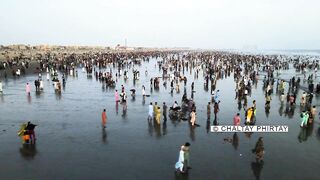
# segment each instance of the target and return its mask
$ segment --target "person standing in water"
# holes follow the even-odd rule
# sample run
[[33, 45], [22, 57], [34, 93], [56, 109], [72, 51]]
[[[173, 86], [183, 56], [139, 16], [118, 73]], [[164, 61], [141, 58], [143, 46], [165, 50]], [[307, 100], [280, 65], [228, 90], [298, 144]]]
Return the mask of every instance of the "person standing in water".
[[155, 112], [155, 116], [157, 124], [160, 125], [161, 111], [160, 107], [157, 107], [156, 111]]
[[119, 95], [117, 90], [115, 90], [115, 101], [118, 102], [119, 102]]
[[272, 100], [270, 95], [268, 94], [265, 99], [266, 99], [265, 107], [266, 105], [266, 107], [270, 107], [270, 104], [271, 100]]
[[102, 127], [105, 128], [106, 128], [107, 115], [106, 114], [106, 109], [104, 109], [102, 113]]
[[309, 113], [305, 111], [303, 111], [300, 116], [301, 118], [301, 122], [300, 127], [307, 127], [309, 117]]
[[165, 102], [163, 102], [163, 113], [164, 121], [166, 121], [167, 117], [167, 106]]
[[190, 157], [189, 152], [190, 148], [190, 144], [191, 143], [187, 142], [183, 145], [184, 151], [184, 163], [185, 171], [187, 171], [187, 169], [191, 169], [190, 162]]
[[210, 120], [211, 110], [211, 104], [212, 103], [208, 102], [207, 109], [207, 120]]
[[26, 129], [30, 137], [30, 140], [32, 144], [34, 144], [36, 140], [35, 135], [35, 131], [34, 130], [37, 125], [33, 124], [29, 121], [27, 124], [27, 125]]
[[220, 95], [219, 94], [219, 90], [217, 90], [214, 96], [214, 102], [219, 103], [220, 101], [219, 102]]
[[26, 92], [30, 97], [31, 88], [29, 83], [27, 83], [26, 86]]
[[184, 168], [184, 161], [185, 163], [184, 154], [184, 146], [181, 146], [180, 149], [178, 161], [176, 162], [175, 167], [176, 171], [181, 173], [185, 173]]
[[232, 120], [234, 120], [234, 124], [235, 126], [239, 126], [240, 124], [241, 118], [240, 120], [240, 115], [238, 112], [235, 117], [234, 115], [234, 119]]
[[189, 152], [190, 144], [191, 143], [187, 142], [183, 145], [182, 145], [180, 149], [178, 162], [176, 162], [175, 167], [176, 171], [181, 173], [185, 173], [189, 170], [187, 169], [191, 169], [190, 164], [190, 159]]
[[256, 116], [256, 100], [253, 100], [253, 107], [252, 105], [254, 112], [254, 116]]
[[190, 113], [191, 119], [190, 121], [192, 126], [195, 126], [196, 118], [195, 110], [192, 110], [191, 115]]
[[152, 102], [150, 102], [148, 116], [148, 120], [152, 120], [153, 116], [153, 107]]
[[156, 113], [158, 108], [157, 102], [155, 102], [153, 108], [153, 114], [154, 112], [153, 116], [156, 117]]
[[43, 80], [41, 79], [39, 83], [40, 83], [40, 90], [43, 90], [44, 89]]
[[123, 94], [125, 89], [123, 85], [121, 85], [121, 91]]
[[145, 86], [143, 84], [142, 89], [142, 95], [144, 98], [146, 94], [145, 93]]

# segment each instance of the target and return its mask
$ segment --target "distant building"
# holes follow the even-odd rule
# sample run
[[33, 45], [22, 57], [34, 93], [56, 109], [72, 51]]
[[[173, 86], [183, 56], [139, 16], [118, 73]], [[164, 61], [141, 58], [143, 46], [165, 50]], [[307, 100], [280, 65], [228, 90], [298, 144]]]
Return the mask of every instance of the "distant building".
[[132, 51], [136, 49], [132, 47], [122, 46], [120, 44], [117, 44], [116, 48], [115, 46], [115, 50], [129, 51]]

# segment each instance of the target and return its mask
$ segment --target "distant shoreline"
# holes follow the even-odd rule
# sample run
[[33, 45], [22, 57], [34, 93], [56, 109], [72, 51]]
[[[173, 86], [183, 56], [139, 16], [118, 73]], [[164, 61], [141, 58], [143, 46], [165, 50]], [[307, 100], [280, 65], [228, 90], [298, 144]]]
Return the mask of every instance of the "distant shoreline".
[[186, 47], [161, 48], [143, 47], [128, 47], [117, 45], [116, 47], [90, 46], [80, 46], [46, 45], [35, 45], [35, 46], [20, 44], [13, 45], [0, 45], [0, 62], [3, 62], [14, 57], [21, 55], [29, 60], [37, 54], [53, 53], [58, 54], [62, 54], [64, 53], [69, 54], [76, 53], [74, 54], [103, 52], [108, 53], [118, 53], [144, 52], [161, 51], [165, 52], [172, 51], [190, 52], [195, 51], [213, 51], [231, 53], [241, 54], [256, 55], [283, 55], [290, 56], [294, 55], [299, 56], [309, 56], [316, 57], [319, 61], [320, 57], [320, 49], [286, 49], [282, 50], [272, 49], [268, 50], [248, 49], [249, 50], [241, 49], [238, 50], [234, 49], [193, 49]]
[[6, 51], [10, 50], [19, 51], [33, 50], [40, 51], [103, 51], [108, 51], [112, 52], [117, 51], [178, 51], [207, 51], [242, 52], [262, 53], [271, 52], [275, 52], [282, 53], [280, 52], [297, 53], [302, 53], [311, 52], [320, 54], [320, 49], [301, 49], [303, 48], [295, 49], [266, 49], [252, 48], [254, 49], [246, 48], [235, 49], [233, 48], [201, 48], [179, 47], [138, 47], [122, 46], [118, 44], [117, 46], [105, 46], [83, 45], [58, 45], [40, 44], [34, 45], [18, 44], [0, 45], [0, 51]]

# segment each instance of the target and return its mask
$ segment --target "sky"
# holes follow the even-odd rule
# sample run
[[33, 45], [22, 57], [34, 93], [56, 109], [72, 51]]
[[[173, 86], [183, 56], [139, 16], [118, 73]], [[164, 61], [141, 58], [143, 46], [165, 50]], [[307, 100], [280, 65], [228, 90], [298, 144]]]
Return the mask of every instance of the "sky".
[[24, 44], [37, 45], [41, 44], [64, 45], [85, 45], [114, 46], [118, 44], [124, 45], [126, 38], [128, 46], [157, 47], [184, 47], [210, 49], [243, 49], [247, 48], [268, 49], [320, 49], [320, 0], [1, 0], [0, 7], [0, 44], [6, 45], [13, 44]]

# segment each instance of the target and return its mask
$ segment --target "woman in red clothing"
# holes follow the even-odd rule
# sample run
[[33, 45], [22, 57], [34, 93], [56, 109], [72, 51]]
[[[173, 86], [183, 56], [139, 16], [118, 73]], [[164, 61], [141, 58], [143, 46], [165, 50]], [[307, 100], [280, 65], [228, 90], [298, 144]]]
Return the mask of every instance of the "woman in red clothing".
[[239, 114], [240, 115], [238, 112], [236, 116], [235, 115], [233, 121], [234, 119], [234, 125], [237, 126], [241, 125], [240, 124], [240, 120], [241, 122], [240, 118]]

